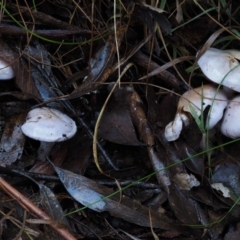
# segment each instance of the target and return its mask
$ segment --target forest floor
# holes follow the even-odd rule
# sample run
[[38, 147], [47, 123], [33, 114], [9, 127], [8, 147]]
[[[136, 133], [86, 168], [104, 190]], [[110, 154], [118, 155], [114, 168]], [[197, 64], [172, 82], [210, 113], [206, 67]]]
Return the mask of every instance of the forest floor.
[[[203, 90], [209, 84], [217, 92], [224, 92], [224, 78], [218, 83], [210, 81], [220, 70], [214, 69], [213, 73], [206, 77], [198, 64], [199, 59], [213, 48], [221, 50], [240, 49], [240, 7], [238, 1], [211, 0], [143, 1], [139, 0], [125, 1], [84, 1], [67, 0], [63, 1], [1, 1], [0, 46], [0, 74], [10, 66], [13, 75], [0, 82], [0, 215], [0, 238], [5, 240], [20, 239], [217, 239], [231, 240], [239, 239], [240, 233], [240, 153], [240, 143], [237, 137], [224, 136], [221, 132], [222, 114], [217, 125], [210, 130], [205, 126], [218, 97], [205, 97]], [[31, 133], [37, 134], [36, 129], [30, 130], [29, 135], [22, 132], [22, 125], [31, 118], [28, 113], [35, 108], [47, 108], [59, 110], [75, 121], [78, 130], [72, 138], [61, 132], [64, 140], [57, 139], [52, 143], [46, 137], [55, 131], [56, 122], [49, 127], [39, 130], [39, 136], [33, 139]], [[189, 99], [186, 107], [178, 107], [179, 100], [184, 93], [196, 88], [201, 89], [198, 97], [201, 107], [194, 110]], [[167, 141], [166, 126], [180, 115], [180, 132], [174, 141]], [[228, 60], [222, 67], [236, 65], [237, 70], [240, 52], [225, 52]], [[208, 70], [222, 61], [220, 55], [208, 65]], [[224, 109], [233, 97], [238, 96], [236, 91], [226, 97]], [[53, 117], [33, 115], [34, 122]], [[207, 98], [211, 100], [209, 106], [204, 105]], [[176, 135], [175, 125], [170, 133]]]

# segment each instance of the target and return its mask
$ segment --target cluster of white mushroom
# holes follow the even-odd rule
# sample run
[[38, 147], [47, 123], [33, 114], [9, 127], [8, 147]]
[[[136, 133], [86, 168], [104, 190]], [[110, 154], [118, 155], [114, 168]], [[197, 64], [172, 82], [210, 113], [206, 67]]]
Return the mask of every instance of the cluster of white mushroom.
[[169, 141], [173, 141], [179, 138], [181, 132], [184, 126], [189, 125], [190, 119], [189, 115], [194, 111], [197, 116], [200, 116], [206, 107], [210, 106], [205, 125], [205, 129], [212, 129], [222, 118], [221, 127], [221, 131], [224, 135], [233, 139], [240, 137], [240, 95], [236, 96], [229, 102], [228, 98], [229, 92], [233, 91], [240, 92], [240, 66], [238, 61], [240, 58], [240, 51], [234, 50], [221, 50], [213, 48], [209, 48], [198, 60], [198, 64], [202, 71], [207, 77], [210, 80], [225, 87], [222, 91], [219, 87], [211, 85], [205, 85], [201, 87], [189, 90], [182, 95], [179, 101], [176, 115], [174, 120], [167, 125], [165, 129], [165, 138]]

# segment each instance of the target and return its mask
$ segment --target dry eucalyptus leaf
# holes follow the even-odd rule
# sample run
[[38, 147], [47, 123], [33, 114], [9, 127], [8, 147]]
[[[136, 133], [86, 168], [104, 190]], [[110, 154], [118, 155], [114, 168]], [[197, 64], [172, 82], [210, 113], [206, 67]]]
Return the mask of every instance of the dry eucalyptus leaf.
[[2, 59], [3, 59], [10, 64], [13, 68], [15, 75], [15, 80], [17, 85], [21, 90], [24, 93], [30, 94], [34, 96], [40, 100], [40, 96], [36, 88], [30, 73], [29, 71], [29, 67], [22, 59], [21, 60], [19, 55], [15, 52], [1, 39], [0, 40], [0, 54]]
[[149, 219], [149, 211], [151, 210], [137, 202], [125, 196], [121, 198], [119, 196], [115, 196], [107, 197], [114, 192], [110, 189], [97, 183], [96, 182], [85, 177], [80, 175], [75, 174], [66, 170], [56, 167], [54, 167], [61, 181], [69, 193], [74, 199], [82, 204], [87, 207], [98, 212], [108, 211], [111, 215], [125, 220], [138, 225], [148, 227], [157, 227], [163, 229], [178, 229], [178, 223], [166, 216], [162, 214], [158, 214], [157, 212], [151, 211], [151, 219]]
[[14, 162], [21, 157], [24, 148], [25, 138], [25, 137], [21, 130], [21, 126], [25, 119], [25, 114], [19, 114], [11, 117], [6, 124], [2, 136], [0, 144], [0, 166], [4, 167]]

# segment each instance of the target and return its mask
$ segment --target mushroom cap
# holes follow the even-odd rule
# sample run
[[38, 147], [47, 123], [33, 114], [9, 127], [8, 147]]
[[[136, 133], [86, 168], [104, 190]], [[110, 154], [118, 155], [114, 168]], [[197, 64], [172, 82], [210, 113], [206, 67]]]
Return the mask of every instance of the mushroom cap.
[[181, 115], [177, 113], [175, 117], [174, 121], [170, 122], [165, 128], [165, 130], [164, 134], [167, 141], [174, 141], [179, 138], [181, 132], [183, 127], [183, 122], [181, 118]]
[[221, 132], [226, 136], [233, 139], [240, 137], [240, 97], [239, 95], [234, 98], [231, 101], [228, 105], [225, 112], [222, 122], [221, 127]]
[[42, 108], [37, 108], [30, 111], [27, 116], [26, 121], [21, 128], [24, 134], [29, 137], [36, 140], [47, 142], [57, 142], [64, 141], [72, 137], [76, 133], [77, 129], [75, 122], [69, 117], [58, 110], [50, 108], [44, 107]]
[[15, 75], [13, 69], [8, 63], [3, 60], [0, 59], [0, 80], [5, 80], [12, 79]]
[[206, 122], [206, 128], [209, 129], [213, 128], [220, 120], [222, 118], [224, 109], [226, 108], [228, 103], [226, 94], [225, 94], [223, 90], [217, 90], [217, 88], [211, 85], [205, 85], [194, 89], [192, 89], [184, 93], [180, 99], [178, 105], [178, 111], [182, 111], [191, 113], [190, 107], [190, 103], [195, 110], [198, 116], [200, 116], [207, 106], [212, 106], [210, 110], [209, 111], [208, 116]]
[[227, 106], [228, 102], [227, 101], [227, 97], [223, 90], [217, 90], [217, 88], [211, 85], [204, 85], [204, 86], [189, 90], [182, 95], [179, 101], [177, 113], [174, 120], [168, 124], [165, 128], [165, 132], [164, 134], [167, 141], [173, 141], [178, 139], [183, 127], [188, 125], [190, 120], [188, 115], [185, 113], [187, 112], [191, 114], [190, 105], [195, 109], [197, 116], [200, 116], [207, 106], [211, 106], [211, 109], [209, 110], [205, 125], [206, 129], [211, 129], [219, 122], [223, 115], [224, 110]]
[[213, 48], [209, 48], [200, 58], [198, 61], [198, 64], [204, 74], [212, 81], [216, 83], [221, 84], [230, 88], [234, 90], [235, 91], [240, 92], [240, 81], [239, 83], [240, 75], [240, 67], [239, 63], [237, 59], [240, 59], [240, 51], [234, 50], [221, 50]]

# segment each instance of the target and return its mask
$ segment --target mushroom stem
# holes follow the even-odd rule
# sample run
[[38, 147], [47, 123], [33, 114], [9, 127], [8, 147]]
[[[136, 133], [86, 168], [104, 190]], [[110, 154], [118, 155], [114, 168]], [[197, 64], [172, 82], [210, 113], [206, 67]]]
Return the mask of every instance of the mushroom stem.
[[46, 157], [48, 157], [55, 143], [56, 142], [45, 142], [41, 141], [40, 144], [40, 146], [38, 150], [38, 157], [37, 155], [38, 160], [43, 161], [47, 160], [46, 159]]

